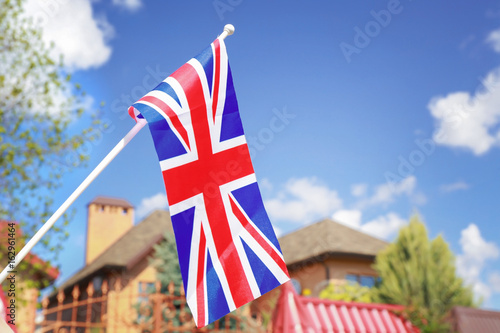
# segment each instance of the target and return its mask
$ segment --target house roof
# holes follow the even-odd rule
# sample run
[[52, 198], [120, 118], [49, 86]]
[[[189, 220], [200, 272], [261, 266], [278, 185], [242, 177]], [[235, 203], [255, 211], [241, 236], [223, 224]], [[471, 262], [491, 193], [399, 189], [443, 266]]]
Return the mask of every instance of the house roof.
[[485, 333], [493, 333], [500, 332], [500, 312], [472, 308], [462, 307], [454, 307], [451, 314], [452, 325], [455, 333], [474, 333], [478, 332]]
[[[59, 276], [59, 272], [58, 268], [50, 265], [50, 264], [43, 260], [35, 254], [29, 253], [24, 257], [24, 262], [28, 263], [32, 268], [31, 274], [35, 274], [31, 278], [40, 279], [47, 279], [51, 283]], [[15, 230], [15, 234], [16, 242], [19, 247], [16, 251], [20, 251], [20, 248], [24, 246], [22, 235], [23, 235], [22, 231], [17, 222], [8, 221], [4, 220], [0, 220], [0, 239], [8, 240], [10, 232], [9, 231], [9, 224], [13, 223], [16, 225]], [[8, 244], [5, 242], [4, 244], [0, 244], [0, 250], [5, 247]]]
[[372, 304], [326, 300], [296, 295], [291, 283], [287, 282], [283, 287], [272, 319], [273, 332], [277, 333], [304, 332], [312, 333], [333, 332], [355, 333], [359, 332], [372, 333], [382, 332], [403, 333], [419, 333], [418, 328], [414, 327], [410, 322], [399, 315], [404, 310], [402, 306], [382, 304]]
[[98, 196], [92, 200], [89, 204], [98, 204], [110, 206], [116, 206], [126, 208], [133, 208], [132, 204], [130, 204], [127, 200], [119, 198], [108, 197], [104, 196]]
[[329, 219], [325, 219], [317, 223], [308, 226], [286, 235], [280, 238], [279, 242], [287, 265], [294, 265], [313, 258], [318, 258], [324, 255], [349, 255], [373, 257], [381, 250], [388, 245], [388, 243]]
[[[324, 220], [301, 229], [279, 238], [280, 245], [286, 262], [288, 266], [299, 263], [326, 255], [348, 255], [373, 257], [388, 244], [388, 243], [328, 219]], [[153, 245], [160, 241], [167, 230], [173, 232], [170, 215], [167, 211], [157, 210], [150, 215], [137, 225], [132, 228], [93, 261], [79, 271], [60, 286], [61, 289], [66, 289], [81, 281], [89, 278], [103, 268], [119, 268], [124, 269], [132, 267], [152, 250]], [[102, 203], [101, 197], [97, 197], [93, 202]]]
[[148, 253], [152, 249], [153, 245], [157, 243], [162, 239], [165, 232], [168, 231], [173, 232], [169, 211], [158, 210], [152, 213], [138, 224], [134, 226], [93, 261], [84, 267], [60, 286], [59, 289], [66, 289], [87, 278], [103, 268], [130, 268]]

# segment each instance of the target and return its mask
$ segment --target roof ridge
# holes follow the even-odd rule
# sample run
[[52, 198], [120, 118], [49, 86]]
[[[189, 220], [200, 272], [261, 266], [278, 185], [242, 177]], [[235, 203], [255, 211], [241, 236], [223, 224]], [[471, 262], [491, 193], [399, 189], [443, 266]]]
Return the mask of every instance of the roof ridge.
[[297, 264], [306, 260], [316, 258], [324, 255], [347, 256], [375, 257], [379, 251], [389, 244], [386, 241], [379, 239], [368, 234], [328, 218], [326, 218], [314, 223], [306, 226], [279, 238], [279, 240], [287, 265]]
[[122, 198], [109, 196], [99, 195], [92, 200], [87, 204], [87, 206], [93, 204], [99, 204], [115, 206], [123, 207], [128, 208], [134, 208], [134, 206], [127, 200]]
[[[107, 266], [122, 267], [126, 267], [128, 262], [136, 257], [138, 253], [150, 244], [152, 240], [163, 234], [167, 231], [173, 231], [170, 215], [169, 211], [161, 210], [155, 210], [145, 218], [131, 228], [119, 238], [91, 262], [83, 267], [59, 286], [58, 289], [65, 289], [75, 284], [103, 268]], [[113, 254], [118, 251], [120, 255]]]

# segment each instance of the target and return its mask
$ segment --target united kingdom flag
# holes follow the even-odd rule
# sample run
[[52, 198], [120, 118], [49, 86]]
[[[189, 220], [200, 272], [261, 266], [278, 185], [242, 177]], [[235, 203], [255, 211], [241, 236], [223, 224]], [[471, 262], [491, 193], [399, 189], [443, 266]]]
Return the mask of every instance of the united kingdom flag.
[[204, 326], [262, 295], [289, 280], [288, 272], [274, 231], [264, 207], [253, 168], [240, 117], [224, 40], [218, 37], [203, 53], [189, 61], [128, 109], [134, 119], [145, 118], [149, 124], [164, 179], [176, 240], [180, 266], [188, 304], [198, 327]]

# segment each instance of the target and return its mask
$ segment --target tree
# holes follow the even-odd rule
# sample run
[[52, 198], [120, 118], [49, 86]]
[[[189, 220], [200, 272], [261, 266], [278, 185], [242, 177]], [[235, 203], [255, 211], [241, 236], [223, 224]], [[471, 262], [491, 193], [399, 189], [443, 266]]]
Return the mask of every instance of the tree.
[[172, 281], [176, 287], [180, 287], [182, 283], [182, 278], [178, 258], [174, 234], [171, 232], [166, 232], [164, 236], [164, 241], [154, 246], [155, 253], [153, 258], [151, 259], [153, 265], [156, 269], [157, 273], [157, 278], [165, 288]]
[[353, 282], [354, 283], [331, 283], [325, 288], [320, 292], [319, 297], [323, 299], [327, 299], [339, 301], [356, 302], [367, 303], [371, 303], [373, 298], [371, 289], [365, 286], [361, 286], [357, 283]]
[[[95, 125], [94, 117], [84, 117], [87, 121], [68, 128], [85, 114], [82, 105], [85, 95], [78, 87], [71, 83], [71, 76], [65, 72], [62, 60], [56, 62], [50, 55], [51, 48], [42, 41], [41, 32], [23, 12], [24, 0], [0, 0], [0, 82], [0, 219], [19, 222], [23, 231], [24, 237], [30, 237], [52, 213], [53, 192], [62, 185], [62, 178], [69, 170], [87, 160], [87, 156], [81, 149], [82, 145], [94, 139], [94, 132], [90, 126]], [[42, 241], [43, 246], [38, 250], [43, 252], [46, 259], [55, 259], [61, 247], [62, 240], [68, 235], [57, 224]], [[62, 225], [67, 224], [69, 219], [67, 214]], [[51, 242], [50, 235], [57, 238], [57, 242]], [[18, 239], [18, 247], [24, 240]]]
[[[160, 244], [154, 245], [154, 254], [150, 261], [150, 262], [157, 271], [157, 280], [161, 282], [161, 292], [165, 294], [173, 294], [168, 289], [169, 284], [173, 282], [175, 295], [179, 296], [179, 289], [183, 283], [179, 263], [174, 233], [166, 231], [164, 235], [164, 240]], [[237, 327], [244, 330], [245, 323], [237, 325], [236, 317], [245, 318], [240, 311], [232, 316], [225, 316], [219, 319], [219, 327], [225, 327], [227, 320], [230, 328], [235, 330]], [[177, 310], [176, 314], [172, 320], [175, 325], [179, 325], [182, 321], [180, 311], [182, 302], [174, 301], [173, 303]], [[208, 329], [212, 329], [216, 326], [212, 323], [207, 326]], [[183, 311], [187, 313], [191, 313], [189, 308], [185, 307]], [[145, 321], [149, 321], [150, 319], [146, 317]], [[140, 311], [140, 305], [136, 308]]]
[[449, 328], [446, 322], [446, 317], [454, 306], [474, 306], [473, 294], [470, 288], [464, 286], [463, 280], [456, 276], [455, 259], [447, 244], [441, 236], [429, 241], [426, 228], [416, 215], [410, 219], [410, 224], [401, 229], [396, 240], [377, 255], [374, 267], [381, 279], [379, 284], [374, 291], [375, 300], [381, 303], [398, 304], [407, 306], [406, 312], [410, 320], [424, 332], [449, 332]]

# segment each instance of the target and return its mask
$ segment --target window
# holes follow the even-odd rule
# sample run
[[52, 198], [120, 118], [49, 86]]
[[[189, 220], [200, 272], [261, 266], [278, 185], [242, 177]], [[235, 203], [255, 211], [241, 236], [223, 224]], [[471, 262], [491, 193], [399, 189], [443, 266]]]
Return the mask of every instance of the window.
[[122, 208], [122, 215], [127, 215], [128, 210], [126, 209], [128, 208]]
[[292, 284], [296, 292], [296, 293], [300, 295], [302, 291], [301, 285], [299, 281], [293, 278], [292, 277], [291, 282]]
[[360, 276], [360, 285], [362, 286], [366, 286], [371, 288], [372, 287], [375, 285], [375, 277], [371, 276]]
[[155, 284], [152, 282], [138, 282], [138, 304], [134, 305], [137, 311], [137, 317], [136, 319], [137, 323], [147, 322], [151, 320], [151, 318], [153, 311], [153, 304], [154, 303], [150, 302], [149, 295], [150, 294], [155, 292]]
[[365, 286], [370, 288], [374, 286], [375, 286], [376, 282], [378, 282], [380, 278], [374, 276], [366, 275], [351, 274], [347, 274], [345, 277], [346, 280], [350, 282], [354, 282], [360, 284], [358, 285]]
[[146, 301], [148, 301], [148, 294], [153, 293], [155, 290], [155, 286], [153, 282], [139, 282], [138, 284], [139, 302]]
[[102, 286], [103, 280], [104, 279], [100, 276], [95, 276], [93, 279], [93, 286], [95, 291], [100, 291]]

